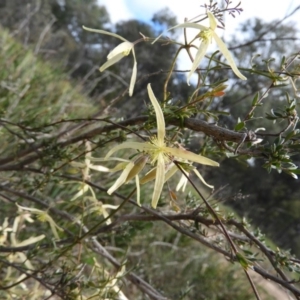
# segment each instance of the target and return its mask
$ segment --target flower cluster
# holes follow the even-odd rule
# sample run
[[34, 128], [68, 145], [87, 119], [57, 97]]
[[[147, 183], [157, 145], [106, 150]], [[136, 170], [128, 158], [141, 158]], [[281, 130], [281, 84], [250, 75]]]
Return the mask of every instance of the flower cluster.
[[[182, 147], [178, 147], [168, 143], [166, 137], [166, 132], [164, 116], [161, 108], [153, 92], [150, 83], [147, 87], [149, 98], [154, 108], [156, 116], [157, 128], [157, 134], [149, 138], [149, 142], [125, 142], [112, 148], [105, 157], [97, 160], [104, 161], [120, 161], [114, 169], [108, 169], [102, 166], [88, 165], [91, 169], [108, 172], [122, 171], [120, 175], [113, 185], [108, 190], [108, 194], [111, 194], [124, 184], [128, 183], [131, 179], [135, 178], [137, 193], [137, 201], [140, 205], [140, 185], [155, 180], [152, 197], [152, 207], [156, 208], [158, 202], [165, 182], [177, 172], [178, 168], [176, 164], [180, 164], [184, 173], [181, 178], [176, 190], [182, 189], [184, 190], [187, 183], [187, 178], [192, 170], [205, 185], [211, 188], [214, 188], [206, 183], [201, 175], [191, 163], [196, 163], [213, 166], [220, 166], [217, 162], [205, 157], [186, 150]], [[192, 41], [199, 38], [201, 41], [187, 78], [188, 85], [192, 75], [196, 70], [207, 52], [209, 45], [214, 40], [235, 74], [242, 80], [246, 80], [246, 77], [240, 73], [230, 53], [225, 44], [215, 32], [217, 25], [217, 21], [213, 14], [208, 11], [207, 14], [210, 25], [206, 27], [200, 24], [187, 22], [170, 28], [169, 30], [177, 28], [192, 28], [201, 30]], [[113, 36], [123, 41], [109, 53], [107, 62], [100, 67], [101, 72], [131, 53], [132, 51], [134, 59], [134, 65], [129, 90], [129, 95], [132, 96], [137, 74], [137, 64], [134, 49], [135, 44], [130, 42], [119, 35], [105, 31], [84, 27], [84, 29], [94, 32]], [[111, 156], [121, 149], [133, 149], [139, 153], [133, 160], [127, 160]], [[153, 168], [142, 176], [141, 173], [149, 163]], [[153, 43], [161, 37], [159, 36]]]

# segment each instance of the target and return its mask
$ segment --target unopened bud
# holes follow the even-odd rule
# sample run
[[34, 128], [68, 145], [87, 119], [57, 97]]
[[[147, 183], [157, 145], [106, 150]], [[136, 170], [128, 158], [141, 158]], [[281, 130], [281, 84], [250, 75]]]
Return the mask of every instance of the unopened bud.
[[144, 184], [150, 181], [155, 179], [156, 175], [156, 168], [155, 168], [151, 170], [144, 176], [144, 177], [140, 179], [140, 184]]
[[144, 167], [148, 160], [148, 156], [141, 156], [134, 161], [134, 166], [130, 171], [126, 179], [125, 183], [127, 183], [128, 182], [138, 174], [139, 174]]

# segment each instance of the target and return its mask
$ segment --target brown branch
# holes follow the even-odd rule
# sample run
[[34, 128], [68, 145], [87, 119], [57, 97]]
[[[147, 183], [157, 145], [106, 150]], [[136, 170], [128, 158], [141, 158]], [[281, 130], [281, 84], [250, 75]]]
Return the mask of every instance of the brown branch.
[[[196, 240], [215, 251], [220, 253], [233, 260], [235, 260], [230, 253], [219, 247], [211, 243], [206, 239], [179, 226], [173, 223], [171, 220], [192, 220], [197, 221], [206, 225], [206, 226], [213, 225], [218, 225], [215, 220], [207, 219], [193, 213], [187, 214], [169, 215], [165, 215], [144, 206], [139, 207], [146, 212], [151, 214], [151, 216], [137, 216], [133, 217], [133, 220], [141, 220], [142, 218], [150, 220], [155, 220], [155, 218], [163, 221], [175, 229], [183, 234], [188, 236]], [[265, 254], [272, 265], [277, 272], [283, 279], [278, 278], [275, 276], [264, 271], [258, 267], [252, 267], [256, 272], [271, 280], [275, 279], [277, 280], [273, 280], [278, 283], [293, 293], [297, 299], [300, 297], [300, 290], [293, 286], [291, 282], [281, 270], [277, 267], [273, 258], [271, 255], [272, 251], [265, 246], [257, 239], [245, 228], [243, 224], [231, 219], [229, 220], [222, 220], [222, 224], [233, 225], [245, 234], [249, 239], [251, 241], [258, 246], [259, 249]], [[107, 190], [93, 183], [88, 183], [92, 186], [102, 191], [106, 191]], [[125, 197], [118, 193], [114, 193], [114, 195], [122, 199], [125, 199]], [[135, 201], [129, 199], [130, 203], [136, 206], [138, 206]], [[129, 214], [128, 216], [125, 218], [129, 218]]]
[[288, 282], [281, 279], [271, 274], [270, 274], [263, 269], [256, 266], [254, 266], [253, 269], [256, 272], [261, 275], [265, 278], [269, 279], [272, 281], [277, 283], [281, 285], [285, 288], [289, 290], [295, 295], [296, 299], [300, 299], [300, 290], [296, 288]]
[[[218, 141], [229, 141], [239, 143], [244, 140], [245, 142], [257, 140], [255, 133], [250, 131], [246, 135], [242, 132], [236, 132], [207, 122], [202, 120], [191, 118], [186, 118], [181, 121], [181, 120], [174, 118], [166, 119], [168, 125], [178, 126], [199, 132], [202, 132], [207, 135], [212, 137]], [[11, 155], [0, 160], [0, 171], [16, 170], [20, 170], [20, 169], [41, 157], [43, 148], [47, 146], [51, 141], [55, 141], [55, 137], [50, 140], [46, 140], [34, 145], [31, 145], [30, 148], [25, 149], [13, 155]], [[57, 142], [56, 147], [65, 147], [81, 141], [91, 139], [101, 134], [109, 132], [126, 126], [130, 126], [143, 124], [148, 120], [148, 116], [140, 116], [140, 117], [129, 119], [112, 125], [102, 126], [92, 129], [80, 135], [66, 139], [66, 140]], [[31, 155], [22, 161], [21, 158], [27, 156]], [[17, 163], [10, 164], [16, 160], [20, 161]], [[34, 155], [30, 153], [35, 152]]]
[[273, 258], [272, 254], [268, 248], [253, 235], [243, 226], [241, 226], [241, 224], [233, 220], [232, 219], [232, 224], [247, 236], [250, 240], [256, 244], [259, 248], [266, 256], [276, 271], [281, 277], [284, 281], [289, 282], [290, 280], [277, 265]]
[[[300, 6], [297, 6], [290, 14], [285, 16], [285, 17], [278, 21], [273, 24], [264, 31], [258, 36], [254, 39], [243, 44], [238, 45], [233, 47], [230, 47], [229, 50], [232, 50], [240, 48], [251, 45], [252, 44], [256, 42], [260, 42], [262, 41], [262, 37], [268, 33], [273, 31], [277, 26], [285, 20], [292, 16], [295, 13], [300, 9]], [[274, 39], [277, 40], [279, 39]], [[288, 39], [287, 37], [286, 39]]]
[[[210, 248], [215, 251], [220, 253], [229, 258], [235, 260], [230, 253], [216, 245], [208, 239], [195, 233], [190, 231], [188, 228], [184, 228], [182, 223], [178, 225], [173, 222], [187, 220], [197, 222], [209, 227], [210, 226], [214, 226], [219, 231], [216, 220], [205, 218], [193, 212], [176, 214], [163, 214], [155, 210], [143, 206], [139, 207], [133, 199], [128, 199], [129, 202], [143, 210], [148, 215], [124, 215], [119, 217], [110, 225], [105, 225], [95, 231], [92, 232], [93, 235], [108, 231], [119, 224], [128, 221], [163, 221], [176, 230]], [[281, 277], [281, 279], [271, 274], [256, 266], [252, 268], [262, 276], [271, 280], [281, 285], [292, 292], [296, 297], [300, 297], [300, 290], [293, 286], [292, 282], [285, 275], [276, 265], [274, 258], [275, 253], [269, 249], [247, 230], [243, 224], [232, 219], [222, 219], [222, 223], [227, 225], [232, 225], [246, 236], [240, 236], [234, 233], [227, 231], [231, 238], [236, 239], [251, 242], [257, 246], [266, 256], [276, 271]], [[23, 193], [15, 191], [7, 187], [0, 187], [5, 191], [27, 199], [48, 209], [65, 218], [66, 217], [70, 220], [74, 221], [73, 217], [67, 213], [54, 208], [50, 207], [41, 200]], [[159, 296], [154, 294], [150, 291], [147, 283], [144, 283], [135, 275], [131, 273], [128, 278], [133, 284], [142, 284], [142, 290], [145, 288], [152, 295], [152, 299], [163, 299], [163, 296]], [[93, 247], [98, 248], [97, 252], [100, 251], [116, 267], [120, 267], [120, 264], [116, 265], [116, 261], [107, 251], [103, 252], [105, 250], [97, 240], [92, 242], [96, 244]], [[105, 191], [107, 190], [91, 182], [85, 182], [98, 190]], [[82, 179], [71, 176], [59, 176], [78, 181], [82, 181]], [[128, 198], [116, 193], [113, 194], [121, 199], [126, 199]], [[21, 249], [9, 249], [13, 252]], [[86, 227], [85, 232], [90, 232]], [[6, 252], [7, 249], [2, 249]]]

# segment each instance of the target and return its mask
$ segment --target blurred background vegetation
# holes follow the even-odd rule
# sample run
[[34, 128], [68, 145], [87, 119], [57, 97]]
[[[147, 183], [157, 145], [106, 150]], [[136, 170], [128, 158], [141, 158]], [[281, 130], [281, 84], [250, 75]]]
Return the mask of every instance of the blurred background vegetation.
[[[120, 91], [127, 87], [131, 75], [132, 58], [126, 58], [102, 74], [97, 69], [105, 62], [108, 52], [119, 44], [119, 40], [108, 36], [83, 31], [82, 26], [113, 31], [132, 42], [141, 37], [139, 31], [146, 36], [156, 36], [159, 29], [174, 26], [177, 22], [172, 12], [166, 9], [153, 16], [152, 24], [134, 20], [111, 24], [107, 10], [94, 0], [65, 0], [63, 5], [57, 0], [38, 1], [34, 0], [0, 0], [0, 56], [1, 68], [0, 73], [1, 155], [0, 159], [21, 151], [34, 142], [48, 143], [49, 156], [36, 152], [41, 158], [29, 167], [42, 173], [24, 169], [23, 177], [18, 170], [2, 173], [2, 182], [9, 182], [10, 188], [44, 200], [48, 205], [62, 209], [75, 216], [82, 214], [84, 205], [80, 201], [68, 202], [77, 191], [79, 185], [61, 180], [65, 174], [74, 175], [66, 163], [78, 157], [82, 160], [85, 149], [84, 145], [60, 148], [50, 139], [54, 131], [62, 134], [72, 126], [76, 126], [76, 122], [63, 124], [62, 120], [89, 118], [114, 100], [113, 116], [120, 120], [140, 115], [145, 109], [148, 102], [145, 85], [151, 80], [154, 92], [158, 99], [162, 98], [163, 83], [176, 51], [176, 46], [172, 44], [164, 45], [157, 43], [151, 48], [145, 43], [138, 44], [136, 48], [139, 75], [134, 95], [129, 102], [129, 97], [118, 98]], [[254, 299], [253, 293], [245, 279], [239, 266], [232, 265], [217, 254], [158, 222], [126, 222], [121, 230], [104, 234], [101, 238], [106, 246], [120, 259], [127, 257], [129, 267], [171, 299]], [[202, 169], [205, 179], [216, 187], [223, 187], [214, 198], [223, 211], [234, 211], [240, 218], [246, 217], [253, 227], [261, 229], [272, 243], [300, 257], [300, 196], [299, 181], [275, 171], [268, 173], [259, 159], [250, 161], [220, 157], [221, 167], [217, 169]], [[261, 19], [245, 21], [229, 43], [238, 61], [250, 61], [254, 53], [260, 54], [255, 63], [263, 68], [267, 68], [266, 59], [275, 58], [274, 67], [278, 66], [283, 54], [288, 55], [300, 49], [297, 28], [292, 23], [267, 24]], [[212, 109], [229, 112], [219, 117], [218, 124], [230, 128], [234, 127], [239, 117], [243, 117], [250, 108], [254, 95], [269, 84], [268, 78], [249, 76], [245, 83], [231, 78], [233, 88], [226, 92], [225, 97], [213, 99]], [[270, 91], [268, 98], [256, 112], [255, 116], [260, 126], [278, 133], [283, 125], [264, 118], [273, 108], [282, 109], [285, 89]], [[0, 224], [8, 217], [10, 223], [18, 215], [14, 202], [29, 207], [31, 202], [14, 193], [9, 196], [3, 191], [1, 195]], [[193, 88], [186, 85], [184, 73], [173, 73], [169, 88], [173, 101], [185, 102]], [[69, 275], [79, 267], [76, 258], [80, 252], [86, 265], [91, 263], [92, 255], [87, 248], [83, 255], [79, 246], [66, 251], [66, 263], [62, 268], [68, 269]], [[109, 140], [122, 138], [116, 130], [95, 142], [95, 156], [101, 157], [106, 153], [102, 146]], [[205, 145], [206, 140], [191, 136], [186, 138], [195, 152]], [[25, 299], [30, 291], [20, 289], [19, 297], [8, 298], [9, 291], [0, 291], [0, 299]], [[101, 186], [107, 186], [115, 179], [98, 174], [93, 177], [94, 182], [101, 181]], [[124, 288], [135, 299], [144, 299], [133, 286], [129, 285]], [[35, 233], [46, 232], [47, 224], [38, 222], [36, 227], [28, 227]], [[104, 203], [109, 203], [113, 200], [104, 191], [96, 196]], [[38, 258], [29, 253], [35, 263], [41, 265], [47, 258]], [[260, 286], [264, 299], [276, 299]], [[31, 232], [22, 233], [20, 224], [20, 240], [29, 239]], [[61, 223], [71, 231], [75, 231], [74, 224]], [[52, 279], [58, 276], [53, 268], [47, 275]], [[264, 41], [249, 43], [260, 35]], [[128, 214], [134, 212], [136, 208], [129, 207], [125, 209]], [[50, 171], [57, 168], [56, 176], [51, 178]], [[85, 284], [90, 286], [95, 272], [90, 277]], [[105, 274], [100, 272], [96, 274], [105, 282]], [[91, 225], [99, 216], [91, 214]], [[79, 287], [68, 285], [69, 293]], [[275, 140], [271, 135], [267, 139], [271, 145]], [[299, 164], [300, 157], [298, 153], [293, 159]], [[281, 41], [281, 36], [290, 36], [289, 40]], [[46, 299], [41, 293], [36, 299]], [[99, 259], [102, 265], [106, 264], [104, 259]], [[238, 45], [248, 44], [246, 48]], [[144, 195], [150, 192], [144, 189]], [[118, 204], [114, 198], [112, 204]], [[56, 249], [51, 255], [56, 256]]]

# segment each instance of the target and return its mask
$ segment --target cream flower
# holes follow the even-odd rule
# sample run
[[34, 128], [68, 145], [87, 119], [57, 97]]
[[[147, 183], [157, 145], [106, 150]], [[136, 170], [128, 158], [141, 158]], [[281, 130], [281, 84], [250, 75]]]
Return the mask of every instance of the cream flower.
[[108, 152], [105, 158], [107, 159], [115, 152], [122, 149], [135, 149], [145, 153], [151, 158], [151, 164], [156, 165], [155, 176], [155, 180], [154, 189], [152, 197], [152, 205], [155, 209], [160, 197], [165, 180], [166, 167], [174, 160], [181, 160], [197, 162], [197, 163], [214, 166], [220, 166], [217, 162], [191, 152], [184, 149], [168, 147], [165, 141], [165, 137], [166, 133], [165, 128], [165, 122], [162, 110], [151, 88], [149, 83], [147, 87], [149, 97], [155, 111], [157, 124], [157, 135], [151, 138], [149, 143], [131, 142], [126, 142], [116, 146]]
[[[207, 14], [209, 19], [210, 27], [207, 27], [199, 24], [193, 23], [188, 23], [190, 22], [180, 24], [169, 29], [169, 30], [177, 28], [192, 28], [200, 30], [198, 37], [202, 40], [195, 57], [190, 71], [187, 78], [187, 83], [189, 84], [190, 79], [192, 75], [198, 67], [201, 61], [204, 57], [208, 49], [209, 45], [214, 40], [217, 44], [221, 52], [224, 56], [228, 62], [233, 71], [239, 78], [243, 80], [248, 80], [238, 69], [235, 63], [233, 58], [225, 44], [221, 39], [215, 32], [215, 30], [217, 27], [217, 21], [213, 14], [208, 11]], [[154, 42], [160, 37], [159, 36]]]
[[[82, 168], [84, 176], [84, 180], [90, 177], [89, 172], [91, 170], [113, 173], [115, 172], [122, 171], [121, 175], [118, 178], [115, 182], [109, 189], [107, 192], [110, 195], [115, 192], [118, 188], [124, 184], [128, 183], [131, 179], [135, 178], [137, 193], [137, 202], [140, 206], [140, 184], [138, 175], [142, 170], [148, 161], [148, 157], [143, 155], [138, 157], [134, 160], [128, 160], [116, 157], [109, 157], [108, 159], [102, 158], [97, 158], [91, 157], [90, 151], [88, 152], [85, 159], [85, 163], [73, 162], [71, 164], [72, 166]], [[81, 186], [76, 194], [70, 201], [73, 201], [82, 196], [89, 190], [91, 191], [93, 197], [86, 197], [83, 199], [95, 199], [96, 201], [96, 196], [92, 188], [86, 183], [82, 183]], [[108, 168], [101, 165], [94, 165], [90, 161], [97, 162], [117, 161], [119, 162], [116, 166], [112, 168]], [[107, 205], [103, 205], [104, 208]], [[103, 216], [106, 217], [103, 212]]]
[[[140, 206], [140, 184], [138, 175], [142, 171], [146, 164], [148, 160], [148, 156], [140, 155], [134, 160], [128, 160], [116, 157], [102, 158], [90, 158], [91, 160], [100, 162], [115, 161], [120, 161], [114, 168], [107, 168], [100, 165], [94, 165], [90, 164], [90, 168], [97, 171], [108, 172], [113, 173], [118, 171], [122, 171], [121, 175], [118, 178], [115, 182], [109, 189], [107, 192], [110, 195], [118, 189], [121, 185], [128, 183], [131, 179], [135, 178], [137, 193], [137, 202]], [[81, 166], [84, 164], [76, 163], [77, 166]]]
[[[6, 217], [2, 226], [0, 226], [0, 232], [4, 230], [4, 235], [0, 241], [0, 246], [3, 243], [7, 244], [13, 247], [22, 247], [37, 243], [46, 237], [44, 234], [37, 236], [33, 236], [27, 239], [22, 241], [18, 241], [17, 236], [22, 227], [23, 221], [25, 220], [31, 223], [33, 220], [29, 216], [29, 214], [23, 214], [25, 215], [20, 215], [15, 218], [12, 227], [8, 227], [8, 221]], [[22, 252], [16, 252], [10, 253], [7, 257], [7, 261], [15, 263], [20, 263], [24, 264], [27, 269], [28, 274], [29, 273], [33, 272], [34, 268], [29, 258]], [[3, 282], [12, 280], [13, 268], [8, 266], [6, 274], [4, 274]], [[26, 276], [25, 274], [21, 274], [19, 277], [13, 276], [13, 282], [20, 283]], [[7, 232], [10, 232], [10, 244], [7, 237]], [[26, 287], [25, 285], [21, 283], [22, 287]]]
[[[114, 169], [121, 167], [123, 171], [119, 177], [113, 185], [107, 192], [110, 195], [114, 192], [121, 186], [124, 184], [128, 183], [131, 179], [135, 178], [136, 186], [137, 198], [137, 202], [139, 206], [140, 204], [140, 189], [139, 174], [143, 169], [148, 161], [148, 157], [143, 155], [143, 156], [138, 157], [135, 161], [128, 161], [125, 163], [117, 165]], [[117, 158], [108, 158], [108, 160], [114, 160]]]
[[132, 43], [127, 40], [121, 36], [107, 31], [95, 29], [88, 28], [84, 26], [83, 25], [83, 29], [92, 32], [109, 35], [118, 38], [124, 42], [120, 44], [116, 47], [108, 54], [107, 58], [107, 62], [103, 64], [100, 68], [100, 72], [104, 72], [103, 71], [111, 66], [116, 63], [124, 57], [129, 55], [132, 50], [134, 61], [134, 62], [131, 79], [129, 89], [129, 95], [132, 96], [134, 90], [134, 86], [136, 81], [137, 73], [137, 64], [136, 57], [134, 49], [134, 43]]
[[21, 210], [31, 212], [31, 213], [36, 215], [38, 220], [42, 222], [48, 222], [51, 228], [53, 234], [56, 239], [58, 240], [60, 239], [58, 234], [57, 230], [62, 231], [63, 231], [63, 229], [57, 225], [47, 212], [45, 211], [34, 208], [24, 207], [16, 203], [17, 207]]

